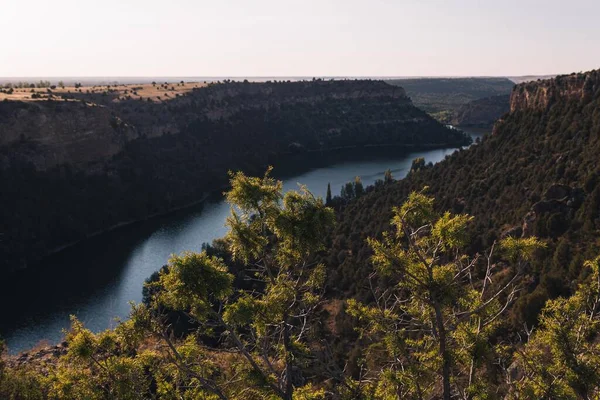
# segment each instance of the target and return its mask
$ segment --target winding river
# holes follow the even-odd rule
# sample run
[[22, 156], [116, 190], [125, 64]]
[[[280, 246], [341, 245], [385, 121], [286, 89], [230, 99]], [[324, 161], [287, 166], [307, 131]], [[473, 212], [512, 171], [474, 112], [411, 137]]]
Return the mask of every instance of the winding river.
[[[5, 280], [7, 287], [1, 288], [0, 299], [4, 311], [0, 321], [0, 335], [6, 342], [11, 353], [17, 353], [39, 344], [60, 342], [63, 336], [63, 330], [69, 327], [70, 315], [75, 315], [92, 330], [98, 331], [115, 326], [115, 318], [124, 318], [128, 315], [130, 301], [141, 302], [143, 281], [167, 262], [169, 255], [187, 250], [199, 251], [201, 245], [225, 234], [224, 220], [230, 209], [219, 194], [199, 205], [128, 226], [93, 238], [48, 258], [36, 268], [21, 271]], [[391, 169], [394, 178], [403, 178], [408, 173], [413, 158], [424, 157], [426, 161], [436, 163], [456, 149], [442, 149], [404, 152], [394, 149], [372, 149], [348, 150], [318, 155], [304, 155], [275, 166], [274, 175], [283, 181], [285, 190], [296, 189], [298, 183], [304, 184], [315, 194], [324, 197], [329, 182], [334, 195], [339, 193], [343, 184], [358, 176], [368, 185], [383, 177], [385, 170]], [[472, 133], [474, 138], [482, 134]]]

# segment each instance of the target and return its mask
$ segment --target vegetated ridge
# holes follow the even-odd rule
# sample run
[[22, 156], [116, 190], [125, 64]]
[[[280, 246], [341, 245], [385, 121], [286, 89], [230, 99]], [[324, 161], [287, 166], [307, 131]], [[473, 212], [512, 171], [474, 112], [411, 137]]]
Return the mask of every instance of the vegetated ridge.
[[500, 117], [509, 112], [510, 108], [510, 95], [505, 95], [493, 96], [481, 99], [470, 101], [469, 103], [462, 105], [459, 109], [454, 112], [452, 119], [450, 122], [453, 126], [480, 128], [491, 128]]
[[365, 283], [370, 272], [368, 260], [371, 253], [365, 242], [366, 237], [379, 234], [388, 228], [392, 206], [400, 204], [410, 191], [428, 188], [428, 193], [436, 198], [437, 209], [468, 213], [475, 217], [470, 252], [483, 252], [503, 236], [528, 237], [534, 235], [546, 241], [548, 246], [544, 254], [535, 260], [526, 276], [524, 290], [510, 312], [511, 326], [518, 328], [535, 322], [542, 306], [547, 299], [572, 293], [578, 281], [583, 278], [583, 261], [595, 256], [600, 248], [598, 241], [600, 226], [600, 165], [597, 160], [600, 149], [600, 69], [584, 73], [560, 76], [555, 79], [520, 84], [512, 91], [510, 113], [496, 123], [492, 134], [468, 149], [459, 151], [434, 166], [428, 167], [423, 164], [413, 170], [406, 179], [374, 188], [371, 192], [345, 207], [339, 215], [328, 262], [332, 265], [331, 288], [346, 295], [370, 298], [370, 289]]

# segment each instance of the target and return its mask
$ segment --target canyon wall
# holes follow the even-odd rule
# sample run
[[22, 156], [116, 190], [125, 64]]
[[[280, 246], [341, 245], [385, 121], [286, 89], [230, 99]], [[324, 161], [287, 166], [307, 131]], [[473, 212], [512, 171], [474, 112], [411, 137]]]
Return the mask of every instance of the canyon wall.
[[[178, 134], [185, 130], [190, 122], [203, 118], [213, 121], [228, 119], [244, 110], [288, 106], [294, 104], [314, 104], [330, 100], [356, 100], [371, 101], [384, 98], [400, 104], [409, 104], [403, 88], [388, 85], [380, 81], [315, 81], [311, 82], [251, 83], [236, 83], [218, 84], [196, 89], [184, 96], [168, 99], [160, 103], [135, 100], [117, 99], [112, 95], [98, 95], [86, 93], [74, 93], [69, 101], [12, 101], [0, 102], [0, 149], [9, 149], [12, 156], [20, 156], [30, 161], [40, 171], [65, 163], [82, 169], [108, 159], [124, 150], [125, 144], [134, 139], [158, 137], [167, 134]], [[6, 154], [0, 160], [0, 166], [7, 163]]]
[[558, 76], [554, 79], [533, 81], [519, 84], [514, 87], [511, 97], [510, 104], [510, 108], [511, 112], [528, 109], [533, 110], [543, 111], [556, 102], [561, 101], [589, 101], [594, 94], [600, 87], [600, 70], [596, 70], [585, 73], [576, 73], [569, 75]]
[[[136, 128], [126, 123], [107, 107], [78, 101], [55, 101], [21, 102], [8, 101], [0, 103], [0, 149], [14, 157], [19, 156], [28, 160], [40, 171], [62, 164], [69, 164], [78, 166], [107, 159], [123, 150], [126, 143], [139, 137]], [[0, 154], [0, 166], [7, 164], [7, 154]]]
[[229, 82], [196, 89], [184, 95], [158, 101], [142, 100], [105, 91], [101, 93], [72, 93], [65, 101], [0, 102], [0, 269], [22, 268], [58, 249], [109, 228], [163, 213], [198, 201], [208, 192], [221, 189], [226, 182], [227, 171], [239, 169], [260, 175], [267, 165], [276, 163], [278, 158], [294, 152], [327, 151], [347, 147], [377, 146], [426, 147], [458, 147], [469, 143], [470, 139], [461, 131], [448, 129], [412, 105], [402, 89], [377, 81], [316, 81], [307, 82], [236, 83]]

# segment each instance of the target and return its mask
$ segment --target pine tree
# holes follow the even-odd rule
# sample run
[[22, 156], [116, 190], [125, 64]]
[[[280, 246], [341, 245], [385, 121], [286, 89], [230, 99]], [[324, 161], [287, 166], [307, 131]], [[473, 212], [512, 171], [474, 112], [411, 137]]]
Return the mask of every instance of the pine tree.
[[[333, 210], [326, 207], [321, 199], [314, 196], [303, 186], [299, 192], [291, 191], [283, 195], [282, 182], [269, 177], [270, 168], [263, 178], [249, 177], [241, 172], [231, 173], [231, 190], [224, 195], [232, 207], [227, 223], [230, 231], [224, 239], [234, 260], [244, 265], [243, 277], [256, 285], [246, 289], [233, 288], [233, 277], [220, 259], [201, 253], [189, 253], [171, 258], [167, 269], [161, 272], [156, 291], [155, 310], [165, 306], [172, 309], [186, 311], [195, 322], [209, 330], [215, 325], [224, 332], [227, 344], [226, 353], [236, 353], [258, 381], [255, 386], [262, 396], [292, 400], [298, 382], [303, 382], [302, 368], [315, 359], [306, 343], [318, 320], [315, 316], [324, 292], [325, 266], [314, 261], [314, 254], [325, 247], [325, 239], [334, 222]], [[200, 376], [206, 382], [204, 388], [220, 398], [227, 398], [223, 386], [212, 383], [208, 376]], [[193, 365], [178, 362], [177, 367], [184, 373], [188, 374]], [[183, 359], [171, 342], [170, 347], [174, 359]], [[160, 337], [169, 344], [170, 339], [163, 328], [159, 328]], [[188, 377], [199, 379], [199, 374]]]
[[356, 198], [357, 198], [361, 197], [364, 193], [364, 188], [360, 177], [358, 176], [356, 176], [354, 182], [354, 194]]
[[327, 206], [331, 205], [332, 199], [331, 187], [330, 183], [328, 183], [327, 188], [326, 199], [325, 203]]
[[585, 263], [586, 269], [592, 273], [579, 287], [575, 294], [569, 298], [560, 298], [548, 301], [541, 313], [539, 328], [532, 333], [526, 346], [517, 353], [517, 363], [524, 377], [516, 382], [508, 382], [516, 387], [515, 398], [566, 399], [594, 399], [600, 397], [600, 344], [597, 340], [600, 329], [600, 257], [596, 259]]
[[[383, 240], [369, 239], [377, 275], [387, 281], [395, 282], [386, 289], [374, 290], [374, 305], [364, 305], [355, 300], [348, 300], [349, 313], [358, 318], [362, 326], [361, 333], [372, 340], [371, 355], [376, 358], [387, 352], [389, 358], [383, 364], [382, 371], [371, 371], [374, 375], [376, 398], [431, 398], [441, 394], [445, 400], [457, 395], [461, 398], [476, 398], [489, 392], [492, 381], [487, 380], [488, 374], [480, 368], [495, 351], [488, 338], [498, 329], [499, 317], [514, 298], [516, 291], [514, 284], [524, 265], [542, 245], [537, 239], [507, 239], [499, 245], [511, 265], [502, 275], [503, 284], [491, 284], [498, 264], [492, 262], [493, 248], [480, 265], [478, 256], [470, 260], [462, 251], [468, 242], [467, 226], [473, 219], [467, 215], [438, 214], [434, 211], [433, 200], [422, 193], [412, 193], [402, 206], [393, 209], [394, 216], [390, 224], [396, 229], [383, 235]], [[479, 267], [486, 271], [481, 283], [472, 279]]]
[[390, 169], [388, 169], [385, 171], [384, 178], [384, 183], [387, 184], [392, 183], [393, 181], [392, 173]]

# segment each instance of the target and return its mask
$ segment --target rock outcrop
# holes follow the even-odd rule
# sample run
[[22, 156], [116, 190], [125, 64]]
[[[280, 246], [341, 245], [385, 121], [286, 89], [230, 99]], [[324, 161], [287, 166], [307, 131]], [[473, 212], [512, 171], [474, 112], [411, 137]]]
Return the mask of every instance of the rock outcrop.
[[592, 97], [600, 88], [600, 70], [596, 70], [585, 73], [576, 73], [569, 75], [558, 76], [554, 79], [536, 81], [519, 84], [513, 90], [510, 102], [510, 108], [511, 112], [528, 109], [540, 111], [544, 111], [554, 103], [560, 101], [589, 101]]
[[[45, 170], [61, 164], [80, 166], [93, 162], [105, 160], [122, 151], [126, 143], [139, 137], [137, 130], [132, 126], [124, 122], [115, 112], [107, 107], [79, 101], [55, 101], [21, 102], [8, 101], [0, 103], [0, 148], [14, 157], [18, 156], [30, 162], [39, 170]], [[0, 167], [8, 162], [0, 156]]]

